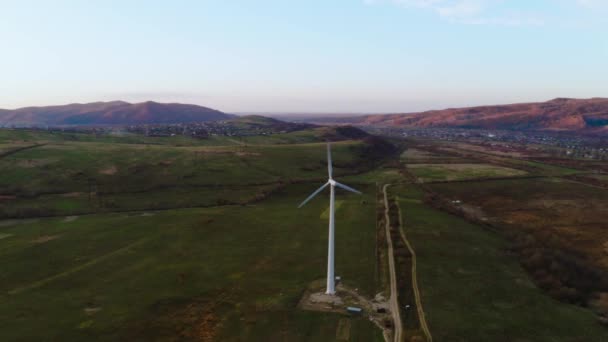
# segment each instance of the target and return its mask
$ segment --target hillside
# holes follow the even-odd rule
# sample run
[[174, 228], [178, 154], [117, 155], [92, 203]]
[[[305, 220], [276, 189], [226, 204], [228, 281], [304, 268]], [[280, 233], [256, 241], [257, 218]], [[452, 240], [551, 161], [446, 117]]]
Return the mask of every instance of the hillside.
[[417, 128], [432, 127], [487, 129], [516, 130], [538, 130], [565, 131], [585, 133], [599, 133], [606, 132], [608, 125], [608, 98], [578, 99], [558, 98], [547, 102], [484, 106], [464, 108], [454, 108], [417, 113], [397, 114], [369, 115], [331, 120], [335, 123], [345, 123], [361, 125], [387, 126]]
[[246, 131], [254, 131], [258, 130], [267, 132], [278, 133], [284, 133], [314, 128], [317, 126], [305, 123], [295, 123], [287, 122], [272, 118], [256, 115], [246, 115], [231, 120], [227, 123], [238, 129]]
[[110, 102], [99, 102], [83, 104], [73, 104], [56, 106], [36, 107], [29, 107], [12, 110], [0, 110], [0, 126], [32, 126], [47, 125], [51, 126], [72, 125], [119, 125], [184, 123], [226, 120], [233, 118], [234, 116], [210, 108], [189, 104], [146, 102], [133, 104], [121, 101], [114, 101]]

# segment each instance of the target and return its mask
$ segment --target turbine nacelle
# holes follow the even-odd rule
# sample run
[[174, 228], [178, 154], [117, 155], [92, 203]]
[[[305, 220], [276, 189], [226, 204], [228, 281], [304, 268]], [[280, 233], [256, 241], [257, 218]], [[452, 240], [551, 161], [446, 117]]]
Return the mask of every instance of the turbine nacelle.
[[361, 192], [353, 188], [338, 182], [333, 179], [333, 171], [331, 153], [330, 142], [327, 146], [328, 170], [328, 181], [319, 188], [314, 192], [297, 207], [300, 208], [310, 201], [326, 187], [330, 186], [333, 188], [338, 187], [343, 189], [357, 194], [361, 194]]

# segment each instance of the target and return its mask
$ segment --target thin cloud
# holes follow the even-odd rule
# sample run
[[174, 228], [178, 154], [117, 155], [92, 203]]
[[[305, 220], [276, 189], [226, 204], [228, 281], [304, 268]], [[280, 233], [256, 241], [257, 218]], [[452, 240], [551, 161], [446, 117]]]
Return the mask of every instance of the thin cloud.
[[604, 8], [604, 9], [608, 8], [608, 1], [604, 0], [575, 0], [576, 4], [577, 4], [582, 7], [590, 9], [595, 9]]
[[[405, 8], [426, 10], [434, 12], [441, 18], [452, 23], [475, 25], [519, 26], [542, 26], [546, 22], [543, 18], [533, 13], [529, 13], [516, 11], [503, 11], [498, 5], [504, 1], [500, 0], [365, 0], [365, 4], [371, 4], [391, 3]], [[594, 0], [575, 0], [583, 3], [594, 2]]]

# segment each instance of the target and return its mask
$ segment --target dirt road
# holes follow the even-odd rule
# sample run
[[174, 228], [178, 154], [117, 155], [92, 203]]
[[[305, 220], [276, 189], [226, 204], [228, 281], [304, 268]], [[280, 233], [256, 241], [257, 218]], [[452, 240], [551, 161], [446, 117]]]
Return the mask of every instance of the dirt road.
[[394, 342], [402, 342], [403, 330], [398, 301], [397, 284], [393, 248], [390, 231], [389, 205], [388, 200], [387, 189], [390, 184], [385, 184], [383, 187], [384, 202], [385, 208], [385, 230], [387, 239], [389, 268], [390, 274], [390, 291], [391, 291], [389, 300], [391, 315], [392, 313], [394, 324]]

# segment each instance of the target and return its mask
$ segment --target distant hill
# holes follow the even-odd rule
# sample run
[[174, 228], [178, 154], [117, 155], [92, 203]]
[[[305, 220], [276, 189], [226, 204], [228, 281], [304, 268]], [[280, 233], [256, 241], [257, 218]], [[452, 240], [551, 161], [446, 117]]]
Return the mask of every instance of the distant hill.
[[464, 108], [455, 108], [440, 110], [434, 110], [420, 113], [367, 115], [347, 118], [338, 118], [322, 120], [314, 120], [315, 122], [381, 126], [390, 127], [418, 128], [431, 127], [512, 130], [541, 130], [589, 133], [608, 133], [608, 98], [578, 99], [558, 98], [547, 102], [484, 106]]
[[230, 125], [235, 128], [250, 131], [254, 131], [258, 129], [275, 133], [284, 132], [290, 132], [306, 130], [310, 130], [322, 141], [362, 140], [372, 135], [359, 128], [348, 125], [332, 126], [322, 126], [300, 122], [290, 122], [268, 117], [257, 115], [246, 115], [226, 122], [226, 125]]
[[256, 115], [246, 115], [229, 120], [229, 124], [236, 128], [249, 131], [262, 130], [275, 133], [286, 132], [290, 132], [308, 129], [317, 127], [316, 125], [305, 123], [297, 123], [287, 122], [272, 118]]
[[325, 140], [333, 141], [350, 140], [356, 140], [368, 138], [372, 135], [364, 131], [359, 128], [350, 126], [335, 126], [333, 127], [324, 127], [320, 128], [320, 137]]
[[147, 102], [133, 104], [121, 101], [99, 102], [83, 104], [73, 104], [56, 106], [36, 107], [29, 107], [12, 110], [0, 110], [0, 126], [34, 126], [47, 125], [51, 126], [74, 125], [123, 125], [146, 124], [163, 124], [186, 123], [225, 120], [235, 118], [235, 116], [202, 106], [188, 104]]

